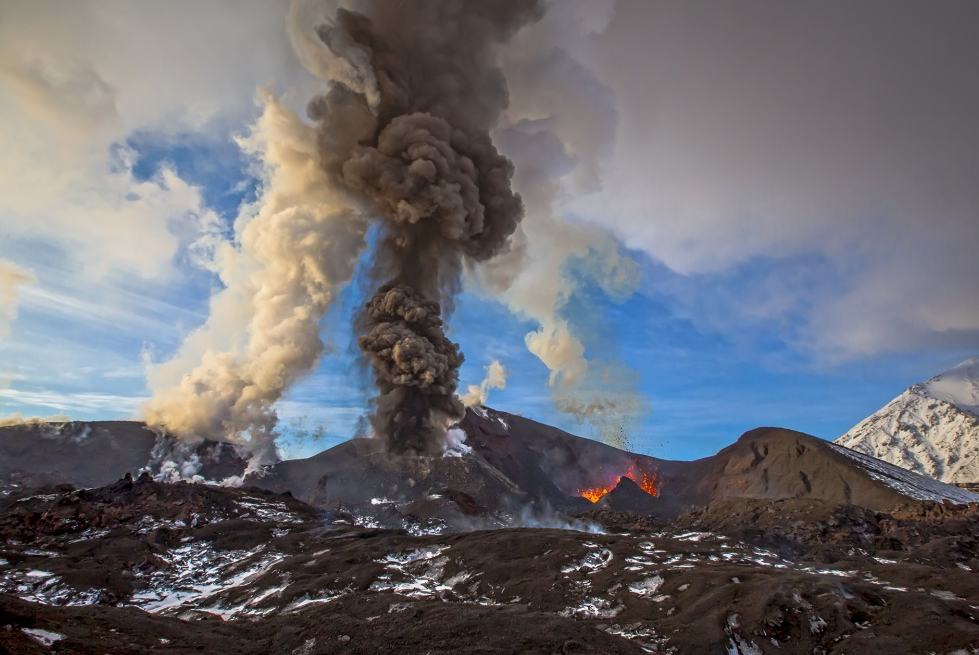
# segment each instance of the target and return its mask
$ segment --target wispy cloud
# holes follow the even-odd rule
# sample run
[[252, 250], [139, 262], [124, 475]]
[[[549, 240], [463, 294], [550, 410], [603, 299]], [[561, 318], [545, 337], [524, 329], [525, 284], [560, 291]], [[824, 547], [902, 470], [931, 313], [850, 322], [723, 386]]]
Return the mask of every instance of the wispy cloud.
[[147, 338], [169, 330], [176, 324], [194, 325], [204, 320], [203, 315], [191, 309], [118, 287], [100, 288], [101, 293], [84, 293], [77, 279], [51, 281], [55, 286], [39, 285], [26, 289], [21, 299], [24, 309], [60, 319], [69, 319], [76, 324], [85, 323], [97, 327], [110, 327], [114, 330], [142, 335]]
[[79, 412], [117, 417], [133, 415], [138, 405], [146, 400], [146, 396], [126, 396], [102, 393], [82, 392], [65, 392], [48, 390], [27, 391], [7, 388], [9, 389], [0, 389], [0, 398], [17, 406], [42, 407], [65, 412]]

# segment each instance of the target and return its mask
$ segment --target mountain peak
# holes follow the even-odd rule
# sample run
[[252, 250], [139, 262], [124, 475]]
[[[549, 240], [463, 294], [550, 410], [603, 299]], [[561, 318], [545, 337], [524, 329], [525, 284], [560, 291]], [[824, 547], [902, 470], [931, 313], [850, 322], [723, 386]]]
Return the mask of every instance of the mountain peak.
[[884, 407], [836, 439], [835, 443], [913, 471], [933, 477], [944, 482], [976, 482], [979, 478], [979, 358], [971, 358], [921, 383], [915, 384]]
[[920, 393], [928, 397], [942, 400], [974, 415], [979, 416], [979, 358], [971, 358], [939, 374], [920, 385]]

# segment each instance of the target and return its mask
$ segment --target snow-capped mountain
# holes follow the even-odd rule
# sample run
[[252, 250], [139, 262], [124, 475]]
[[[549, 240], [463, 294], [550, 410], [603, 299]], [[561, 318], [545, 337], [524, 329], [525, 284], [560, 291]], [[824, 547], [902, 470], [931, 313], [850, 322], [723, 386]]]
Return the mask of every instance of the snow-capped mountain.
[[931, 476], [946, 483], [979, 482], [979, 357], [966, 361], [922, 383], [915, 384], [884, 407], [836, 439], [835, 443], [889, 462], [909, 470]]

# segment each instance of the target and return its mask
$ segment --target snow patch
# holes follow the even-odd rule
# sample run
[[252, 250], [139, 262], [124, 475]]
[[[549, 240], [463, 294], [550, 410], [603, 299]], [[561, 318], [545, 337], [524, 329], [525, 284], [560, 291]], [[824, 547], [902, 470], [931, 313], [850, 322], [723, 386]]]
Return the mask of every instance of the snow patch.
[[921, 385], [922, 391], [928, 396], [945, 401], [961, 409], [979, 417], [979, 358], [972, 358], [932, 378]]
[[591, 549], [581, 560], [566, 567], [561, 569], [561, 572], [566, 574], [577, 571], [584, 571], [589, 575], [593, 574], [608, 567], [614, 558], [613, 554], [609, 549], [603, 548], [593, 543], [584, 543], [585, 547]]
[[917, 474], [895, 465], [834, 443], [828, 443], [833, 450], [854, 460], [866, 470], [870, 477], [887, 485], [904, 495], [915, 500], [930, 500], [940, 502], [947, 499], [951, 502], [961, 504], [979, 501], [979, 495], [951, 485]]
[[65, 635], [51, 631], [33, 628], [22, 628], [22, 632], [46, 647], [50, 647], [56, 642], [64, 639]]
[[613, 606], [611, 601], [603, 598], [594, 597], [584, 600], [576, 606], [567, 608], [558, 613], [562, 616], [589, 619], [606, 619], [613, 618], [626, 608], [621, 603]]
[[654, 575], [638, 582], [632, 584], [628, 586], [629, 591], [641, 597], [651, 597], [655, 596], [664, 583], [664, 579], [659, 575]]

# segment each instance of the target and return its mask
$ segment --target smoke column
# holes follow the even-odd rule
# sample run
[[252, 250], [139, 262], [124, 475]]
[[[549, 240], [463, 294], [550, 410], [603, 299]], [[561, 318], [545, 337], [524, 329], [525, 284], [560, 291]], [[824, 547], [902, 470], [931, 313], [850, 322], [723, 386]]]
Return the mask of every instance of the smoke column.
[[[495, 46], [508, 40], [519, 28], [541, 17], [543, 9], [533, 0], [392, 0], [362, 3], [358, 12], [340, 8], [333, 19], [315, 30], [324, 45], [347, 64], [329, 68], [343, 75], [326, 93], [310, 102], [309, 114], [317, 123], [322, 160], [342, 184], [361, 201], [379, 224], [379, 240], [367, 274], [378, 288], [357, 321], [362, 334], [357, 341], [372, 367], [379, 392], [371, 421], [375, 432], [397, 453], [441, 454], [449, 424], [463, 416], [463, 405], [455, 394], [463, 354], [444, 334], [442, 312], [451, 309], [466, 264], [486, 261], [506, 251], [523, 213], [522, 201], [511, 189], [512, 163], [498, 153], [488, 134], [509, 102], [504, 77], [495, 64]], [[363, 135], [348, 153], [336, 147], [335, 135], [353, 132]]]
[[[617, 369], [587, 361], [582, 343], [561, 311], [572, 289], [564, 264], [577, 257], [591, 267], [591, 275], [611, 294], [627, 293], [635, 278], [635, 264], [619, 253], [613, 238], [598, 229], [566, 224], [555, 211], [567, 180], [588, 186], [614, 130], [614, 109], [608, 110], [608, 91], [558, 49], [543, 53], [519, 30], [544, 16], [538, 0], [349, 0], [340, 4], [293, 0], [287, 24], [293, 48], [305, 68], [326, 83], [326, 91], [307, 105], [311, 126], [270, 93], [262, 93], [263, 115], [240, 145], [262, 164], [265, 176], [261, 197], [237, 218], [234, 240], [203, 239], [197, 251], [205, 254], [226, 288], [212, 298], [209, 321], [188, 337], [173, 359], [150, 367], [149, 386], [155, 395], [143, 409], [146, 421], [192, 442], [209, 437], [242, 445], [257, 465], [274, 459], [277, 417], [273, 407], [291, 384], [314, 369], [325, 349], [318, 332], [339, 288], [349, 284], [373, 223], [376, 234], [366, 276], [375, 291], [356, 319], [359, 346], [371, 366], [378, 389], [371, 421], [374, 431], [396, 453], [441, 454], [448, 425], [462, 416], [464, 406], [456, 394], [462, 355], [443, 329], [465, 271], [519, 314], [536, 320], [541, 327], [527, 338], [527, 346], [552, 370], [551, 385], [558, 408], [600, 426], [620, 424], [641, 406]], [[498, 46], [520, 38], [504, 77]], [[520, 161], [519, 181], [510, 160], [499, 153], [491, 135], [509, 142], [505, 150]], [[511, 73], [524, 104], [508, 114]], [[510, 186], [518, 180], [532, 215], [521, 231], [525, 203]], [[539, 94], [541, 87], [569, 90]]]
[[314, 129], [267, 92], [262, 94], [263, 113], [250, 134], [238, 144], [262, 163], [265, 178], [262, 196], [252, 207], [246, 207], [236, 222], [236, 244], [215, 240], [200, 249], [212, 252], [212, 265], [226, 288], [211, 298], [210, 317], [202, 327], [190, 334], [174, 357], [149, 369], [148, 385], [155, 394], [141, 410], [149, 425], [177, 434], [185, 444], [207, 439], [225, 440], [243, 447], [252, 467], [274, 461], [277, 415], [273, 407], [288, 386], [314, 368], [325, 349], [320, 337], [320, 322], [333, 303], [337, 289], [350, 282], [359, 254], [365, 246], [366, 222], [348, 206], [343, 190], [336, 186], [324, 169]]
[[648, 401], [638, 388], [638, 374], [621, 362], [596, 360], [587, 350], [578, 326], [585, 321], [606, 334], [599, 311], [576, 316], [569, 309], [569, 300], [582, 292], [579, 280], [590, 280], [612, 299], [625, 299], [637, 289], [642, 275], [639, 265], [621, 251], [614, 237], [597, 226], [565, 220], [576, 199], [601, 188], [603, 171], [614, 170], [608, 159], [614, 150], [618, 116], [614, 94], [586, 67], [572, 57], [564, 45], [575, 39], [585, 42], [590, 34], [603, 30], [612, 16], [613, 4], [560, 2], [550, 5], [547, 16], [532, 31], [518, 35], [505, 51], [501, 63], [514, 99], [494, 135], [503, 152], [515, 162], [514, 186], [523, 198], [527, 213], [516, 234], [514, 248], [503, 256], [475, 267], [470, 280], [492, 297], [500, 299], [518, 316], [535, 321], [539, 327], [525, 336], [527, 348], [550, 370], [549, 385], [556, 409], [593, 425], [604, 442], [619, 447], [628, 447], [628, 432], [648, 410]]
[[493, 360], [489, 366], [485, 367], [486, 372], [486, 376], [482, 382], [478, 385], [469, 385], [467, 394], [460, 399], [466, 407], [479, 406], [485, 406], [489, 399], [489, 394], [491, 389], [505, 389], [506, 385], [506, 379], [510, 376], [500, 361]]

